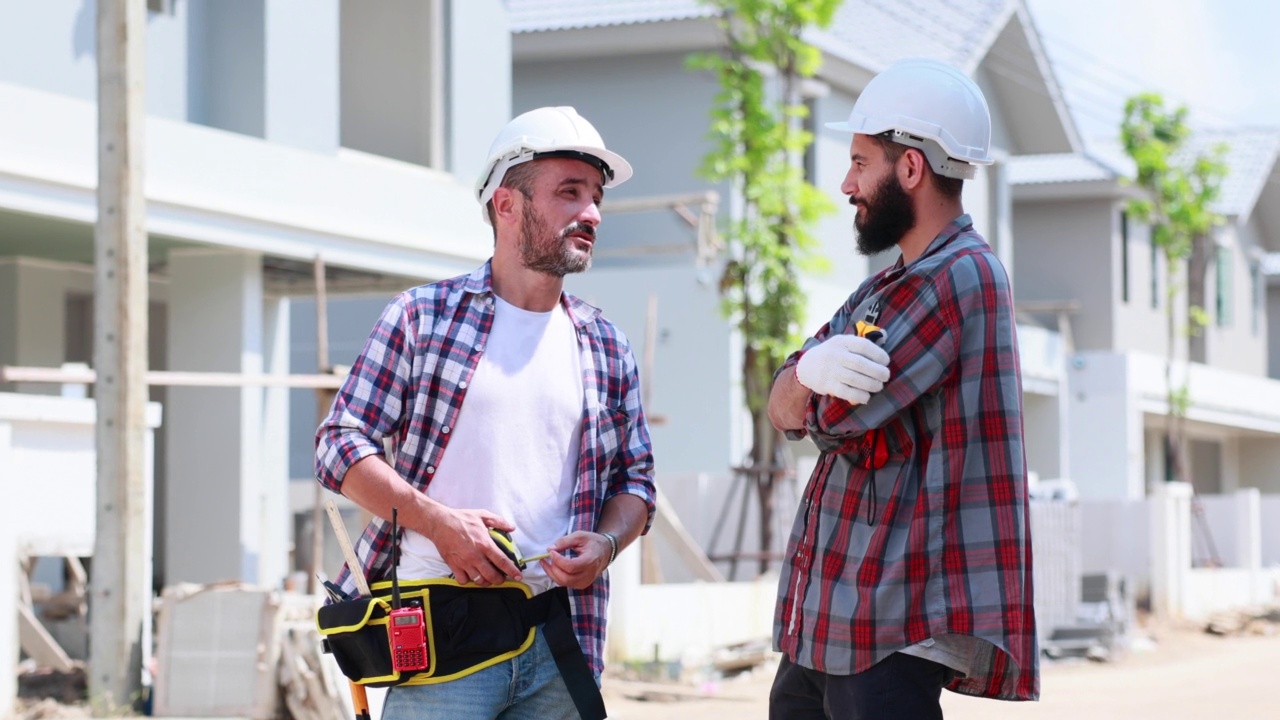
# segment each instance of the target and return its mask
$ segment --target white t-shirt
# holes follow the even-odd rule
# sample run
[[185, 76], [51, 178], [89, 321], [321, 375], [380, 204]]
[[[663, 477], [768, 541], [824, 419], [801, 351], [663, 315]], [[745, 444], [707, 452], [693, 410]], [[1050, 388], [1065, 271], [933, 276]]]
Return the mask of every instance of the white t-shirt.
[[[552, 542], [568, 533], [571, 521], [571, 501], [577, 478], [584, 402], [581, 362], [576, 331], [564, 307], [558, 304], [551, 312], [529, 312], [495, 297], [495, 316], [485, 349], [470, 383], [447, 447], [425, 494], [453, 509], [488, 509], [516, 524], [512, 536], [522, 557], [544, 553]], [[433, 543], [419, 533], [405, 531], [398, 571], [401, 580], [449, 576], [450, 572]], [[535, 561], [521, 573], [536, 594], [555, 585]]]

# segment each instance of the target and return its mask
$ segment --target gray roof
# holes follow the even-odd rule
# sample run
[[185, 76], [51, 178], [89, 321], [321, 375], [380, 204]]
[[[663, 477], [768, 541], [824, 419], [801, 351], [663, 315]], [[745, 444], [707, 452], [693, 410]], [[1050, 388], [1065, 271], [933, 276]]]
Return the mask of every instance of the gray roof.
[[716, 14], [715, 9], [694, 0], [506, 0], [511, 22], [512, 32], [533, 32], [607, 26], [711, 17]]
[[[927, 3], [923, 0], [846, 0], [838, 10], [830, 29], [813, 35], [813, 42], [829, 52], [870, 70], [877, 71], [900, 59], [908, 57], [934, 57], [971, 70], [985, 52], [999, 25], [1012, 11], [1015, 0], [954, 0], [944, 3]], [[525, 33], [713, 17], [715, 10], [695, 0], [507, 0], [513, 33]]]
[[1125, 174], [1114, 167], [1085, 154], [1072, 153], [1013, 156], [1009, 160], [1009, 179], [1012, 184], [1019, 185], [1101, 181], [1116, 180]]
[[1196, 134], [1193, 152], [1206, 152], [1219, 143], [1226, 145], [1227, 149], [1224, 158], [1228, 171], [1223, 183], [1222, 192], [1215, 209], [1220, 213], [1241, 217], [1248, 217], [1262, 194], [1280, 158], [1280, 130], [1273, 128], [1240, 128], [1242, 129], [1205, 131]]
[[[1187, 153], [1204, 153], [1220, 143], [1227, 147], [1224, 159], [1228, 169], [1215, 210], [1225, 215], [1246, 218], [1250, 215], [1280, 162], [1280, 129], [1264, 128], [1242, 128], [1229, 130], [1200, 130], [1195, 132]], [[1080, 182], [1132, 178], [1135, 173], [1134, 164], [1117, 141], [1091, 143], [1087, 153], [1016, 156], [1010, 159], [1010, 179], [1013, 184], [1036, 184]]]

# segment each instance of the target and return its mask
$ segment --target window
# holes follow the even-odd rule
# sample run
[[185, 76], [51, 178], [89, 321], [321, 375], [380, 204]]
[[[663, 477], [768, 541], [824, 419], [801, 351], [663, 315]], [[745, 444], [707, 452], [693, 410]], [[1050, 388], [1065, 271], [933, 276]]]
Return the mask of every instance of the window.
[[1215, 266], [1215, 314], [1218, 327], [1228, 327], [1232, 322], [1231, 296], [1233, 291], [1232, 284], [1232, 254], [1230, 248], [1218, 246]]
[[1250, 264], [1251, 287], [1251, 334], [1256, 337], [1259, 332], [1263, 300], [1265, 296], [1263, 289], [1262, 263], [1254, 262]]
[[1120, 213], [1120, 232], [1121, 296], [1122, 302], [1128, 304], [1130, 297], [1130, 278], [1129, 255], [1130, 247], [1129, 224], [1129, 215], [1123, 209]]

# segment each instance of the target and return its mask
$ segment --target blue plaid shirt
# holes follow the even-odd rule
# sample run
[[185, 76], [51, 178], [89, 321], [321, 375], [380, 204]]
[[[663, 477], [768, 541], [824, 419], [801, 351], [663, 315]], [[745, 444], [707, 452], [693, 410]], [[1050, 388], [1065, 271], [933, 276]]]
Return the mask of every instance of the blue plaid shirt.
[[[490, 262], [469, 274], [402, 292], [386, 307], [338, 394], [330, 412], [317, 429], [316, 474], [322, 485], [339, 494], [346, 471], [362, 458], [382, 453], [382, 438], [391, 436], [397, 449], [396, 472], [421, 491], [430, 484], [451, 436], [440, 429], [454, 426], [494, 321], [494, 300]], [[583, 432], [577, 470], [577, 485], [571, 501], [572, 531], [595, 531], [603, 504], [619, 494], [633, 494], [643, 499], [650, 510], [645, 532], [652, 523], [655, 505], [651, 443], [641, 403], [636, 363], [625, 336], [593, 307], [564, 292], [560, 299], [578, 334], [584, 387]], [[583, 650], [597, 676], [603, 671], [603, 649], [609, 586], [607, 572], [586, 590], [570, 590], [574, 627]], [[355, 545], [369, 583], [389, 578], [392, 543], [389, 521], [375, 517]], [[354, 583], [346, 566], [337, 579], [343, 589], [354, 595]]]

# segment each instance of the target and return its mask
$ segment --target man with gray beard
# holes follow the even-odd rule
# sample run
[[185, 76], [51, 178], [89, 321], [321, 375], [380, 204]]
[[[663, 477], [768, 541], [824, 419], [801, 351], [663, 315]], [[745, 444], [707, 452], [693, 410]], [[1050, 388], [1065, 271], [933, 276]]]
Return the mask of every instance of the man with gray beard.
[[[621, 550], [649, 529], [655, 511], [651, 441], [641, 403], [636, 363], [625, 336], [595, 309], [563, 291], [564, 276], [590, 268], [604, 191], [625, 182], [633, 173], [626, 159], [607, 149], [595, 128], [570, 107], [543, 107], [514, 118], [496, 138], [475, 192], [496, 240], [492, 259], [471, 274], [408, 290], [392, 300], [382, 315], [317, 434], [316, 470], [321, 483], [376, 515], [355, 548], [362, 567], [344, 569], [340, 584], [350, 593], [352, 569], [364, 573], [371, 584], [389, 577], [393, 564], [402, 583], [464, 598], [467, 608], [425, 606], [438, 667], [449, 665], [447, 640], [477, 659], [463, 671], [442, 677], [430, 669], [402, 676], [388, 694], [382, 718], [603, 718], [599, 693], [608, 593], [607, 568]], [[461, 627], [488, 636], [513, 621], [517, 645], [471, 639]], [[382, 458], [383, 439], [390, 437], [398, 450], [391, 465]], [[506, 532], [515, 547], [505, 553], [492, 531]], [[404, 537], [394, 537], [389, 524], [394, 507]], [[545, 554], [539, 562], [519, 560]]]

